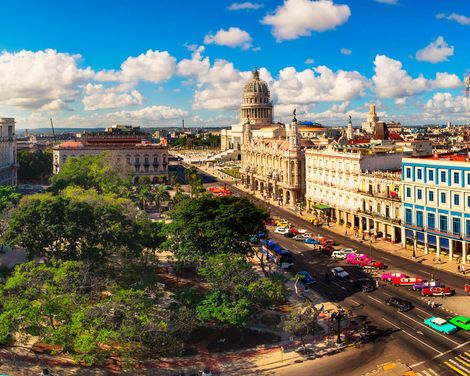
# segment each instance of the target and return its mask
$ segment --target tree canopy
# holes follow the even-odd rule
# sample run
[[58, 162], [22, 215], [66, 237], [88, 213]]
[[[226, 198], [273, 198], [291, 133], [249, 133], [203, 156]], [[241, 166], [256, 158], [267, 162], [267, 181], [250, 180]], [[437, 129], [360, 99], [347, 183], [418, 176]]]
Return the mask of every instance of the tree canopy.
[[255, 206], [246, 198], [232, 197], [215, 197], [208, 194], [194, 199], [184, 199], [176, 204], [171, 213], [172, 222], [166, 226], [165, 231], [168, 237], [164, 246], [173, 251], [176, 257], [181, 261], [190, 263], [219, 253], [248, 254], [252, 251], [249, 241], [249, 236], [264, 229], [263, 220], [267, 219], [268, 214], [263, 208]]
[[1, 186], [0, 184], [0, 211], [13, 205], [17, 203], [21, 196], [17, 191], [15, 187], [7, 186]]
[[21, 181], [38, 181], [42, 182], [50, 177], [52, 173], [53, 156], [51, 151], [45, 151], [39, 150], [35, 151], [23, 150], [19, 150], [17, 155], [19, 167], [18, 170], [18, 179]]

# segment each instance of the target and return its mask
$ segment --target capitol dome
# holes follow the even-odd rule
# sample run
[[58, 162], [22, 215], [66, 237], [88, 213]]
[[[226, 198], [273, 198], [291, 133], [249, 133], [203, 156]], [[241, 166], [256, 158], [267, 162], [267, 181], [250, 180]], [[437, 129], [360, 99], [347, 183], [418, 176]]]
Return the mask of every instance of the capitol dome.
[[260, 79], [259, 72], [258, 70], [254, 70], [253, 73], [253, 78], [247, 83], [246, 84], [244, 88], [244, 94], [256, 94], [254, 95], [261, 94], [269, 97], [270, 94], [268, 86], [266, 82]]
[[251, 80], [246, 83], [244, 87], [243, 98], [243, 102], [241, 106], [240, 117], [241, 124], [245, 124], [249, 120], [250, 124], [259, 125], [271, 125], [273, 116], [272, 108], [272, 104], [270, 100], [270, 92], [267, 83], [260, 79], [259, 71], [256, 68], [253, 72], [253, 76]]

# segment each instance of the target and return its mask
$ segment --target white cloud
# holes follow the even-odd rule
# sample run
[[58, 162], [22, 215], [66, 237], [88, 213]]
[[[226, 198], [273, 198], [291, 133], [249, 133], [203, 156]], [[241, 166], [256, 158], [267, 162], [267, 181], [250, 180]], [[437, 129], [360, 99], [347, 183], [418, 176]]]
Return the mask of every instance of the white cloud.
[[344, 24], [349, 18], [351, 14], [349, 6], [345, 5], [336, 5], [330, 0], [320, 0], [316, 1], [304, 0], [285, 0], [282, 6], [280, 6], [271, 14], [266, 15], [262, 21], [263, 24], [272, 26], [272, 33], [278, 41], [295, 39], [301, 36], [309, 36], [313, 30], [319, 32], [333, 29], [340, 25]]
[[229, 5], [227, 9], [231, 11], [246, 10], [257, 10], [263, 7], [263, 4], [256, 3], [250, 2], [243, 2], [239, 3], [233, 3], [230, 5]]
[[58, 52], [52, 49], [34, 52], [25, 50], [13, 53], [4, 51], [0, 53], [0, 104], [20, 108], [50, 110], [56, 111], [68, 108], [68, 104], [74, 101], [79, 97], [80, 91], [78, 85], [92, 78], [94, 73], [90, 68], [82, 69], [76, 65], [82, 56]]
[[454, 21], [462, 25], [469, 26], [470, 24], [470, 17], [469, 17], [455, 13], [450, 14], [448, 15], [444, 13], [440, 13], [436, 15], [437, 20], [438, 19], [445, 19]]
[[457, 116], [461, 116], [465, 115], [465, 100], [466, 100], [464, 96], [458, 96], [454, 97], [449, 93], [435, 93], [432, 98], [427, 101], [424, 107], [425, 116], [430, 117]]
[[442, 36], [440, 36], [423, 49], [416, 52], [416, 59], [419, 61], [424, 61], [432, 63], [436, 63], [444, 61], [448, 61], [448, 57], [454, 55], [454, 46], [449, 46]]
[[341, 48], [340, 53], [344, 55], [350, 55], [352, 54], [352, 50], [345, 48]]
[[312, 58], [307, 58], [304, 62], [306, 64], [310, 64], [308, 65], [314, 64], [315, 60]]
[[193, 76], [198, 76], [207, 72], [210, 67], [210, 62], [208, 57], [202, 58], [202, 54], [206, 48], [203, 46], [197, 46], [193, 51], [190, 59], [184, 59], [180, 61], [177, 65], [177, 71], [179, 75], [188, 77]]
[[133, 90], [129, 93], [121, 93], [115, 88], [104, 88], [104, 86], [100, 84], [92, 84], [90, 83], [85, 86], [85, 94], [82, 101], [85, 109], [87, 111], [102, 109], [108, 109], [124, 107], [134, 105], [142, 105], [144, 98], [137, 90]]
[[99, 81], [117, 81], [135, 84], [140, 81], [146, 81], [154, 83], [159, 83], [167, 80], [171, 78], [175, 70], [176, 63], [176, 59], [166, 51], [148, 50], [145, 54], [141, 54], [136, 57], [128, 57], [121, 65], [121, 71], [110, 70], [97, 72], [95, 79]]
[[245, 31], [237, 27], [231, 27], [227, 30], [221, 29], [217, 31], [215, 35], [209, 34], [205, 36], [204, 41], [205, 44], [215, 44], [223, 46], [233, 47], [239, 47], [245, 50], [250, 48], [252, 45], [252, 39], [250, 35]]
[[375, 0], [376, 2], [381, 3], [393, 5], [397, 5], [398, 4], [398, 0]]
[[334, 101], [343, 101], [352, 99], [363, 95], [364, 91], [368, 84], [366, 78], [356, 71], [347, 71], [339, 70], [335, 72], [325, 66], [319, 66], [312, 69], [307, 69], [298, 72], [294, 67], [289, 67], [285, 68], [280, 71], [278, 80], [273, 85], [273, 91], [277, 99], [278, 103], [285, 104], [291, 103], [302, 104], [310, 104], [315, 102]]
[[166, 106], [154, 105], [137, 110], [129, 111], [122, 111], [110, 113], [103, 116], [108, 120], [114, 122], [124, 122], [142, 124], [150, 124], [164, 120], [178, 119], [183, 117], [188, 116], [188, 111], [178, 108], [174, 108]]
[[384, 55], [377, 55], [374, 61], [375, 67], [375, 74], [372, 78], [375, 88], [376, 94], [380, 97], [387, 97], [398, 98], [418, 94], [429, 90], [445, 88], [454, 88], [462, 84], [456, 75], [443, 72], [437, 73], [434, 80], [427, 79], [421, 75], [414, 79], [404, 70], [400, 61], [392, 59]]

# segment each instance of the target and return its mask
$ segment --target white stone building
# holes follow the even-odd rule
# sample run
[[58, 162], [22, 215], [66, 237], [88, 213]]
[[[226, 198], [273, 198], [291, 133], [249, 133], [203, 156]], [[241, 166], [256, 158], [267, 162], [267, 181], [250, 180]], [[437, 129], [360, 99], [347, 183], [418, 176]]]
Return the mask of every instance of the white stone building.
[[17, 143], [15, 133], [15, 118], [0, 118], [0, 185], [17, 185]]
[[336, 144], [332, 144], [327, 149], [309, 149], [305, 151], [306, 185], [306, 197], [307, 209], [313, 212], [321, 212], [331, 220], [354, 230], [365, 237], [372, 235], [385, 238], [393, 242], [399, 242], [401, 235], [401, 204], [400, 200], [401, 178], [400, 172], [402, 153], [395, 153], [375, 152], [367, 147], [342, 147]]

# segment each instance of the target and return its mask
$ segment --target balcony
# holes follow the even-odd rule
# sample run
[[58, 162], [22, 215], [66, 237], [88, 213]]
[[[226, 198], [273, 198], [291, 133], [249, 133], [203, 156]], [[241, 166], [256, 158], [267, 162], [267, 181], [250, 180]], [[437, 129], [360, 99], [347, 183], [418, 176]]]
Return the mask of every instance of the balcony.
[[358, 190], [359, 193], [372, 197], [390, 200], [394, 201], [401, 202], [401, 198], [397, 195], [388, 194], [384, 192], [370, 191]]

